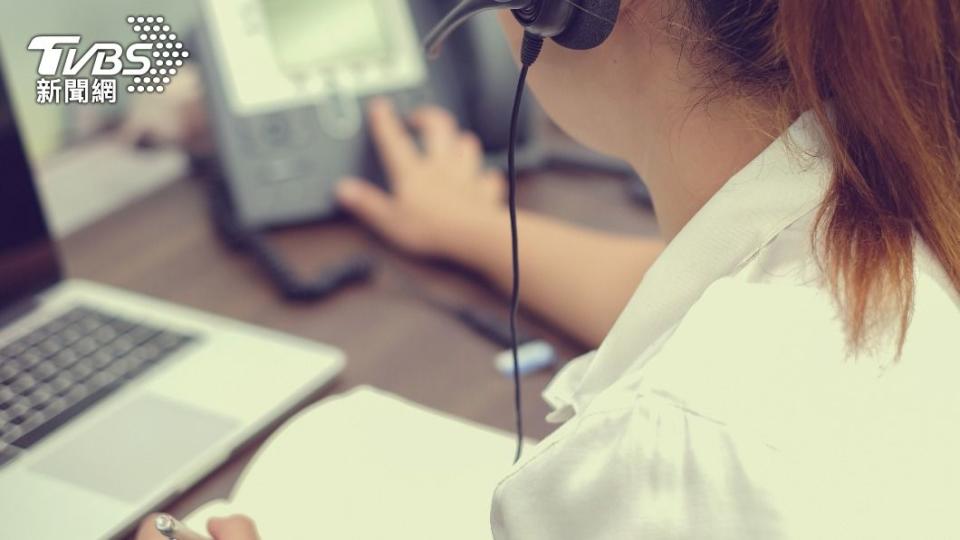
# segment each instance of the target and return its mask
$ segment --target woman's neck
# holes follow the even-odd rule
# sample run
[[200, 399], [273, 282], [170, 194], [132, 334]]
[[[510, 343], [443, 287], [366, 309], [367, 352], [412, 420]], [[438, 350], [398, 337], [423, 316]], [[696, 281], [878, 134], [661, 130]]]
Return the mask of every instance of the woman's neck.
[[[744, 114], [743, 104], [726, 104], [719, 99], [704, 106], [691, 107], [674, 103], [651, 109], [653, 118], [647, 120], [653, 129], [645, 130], [646, 141], [637, 141], [636, 149], [628, 159], [647, 184], [655, 207], [662, 236], [669, 242], [703, 206], [728, 180], [766, 148], [777, 135], [776, 129]], [[676, 93], [669, 100], [676, 101]]]
[[643, 12], [634, 16], [635, 32], [622, 34], [616, 53], [632, 62], [611, 62], [616, 79], [625, 83], [613, 97], [622, 123], [625, 114], [630, 115], [627, 130], [619, 139], [625, 143], [614, 152], [630, 163], [647, 184], [656, 210], [662, 236], [669, 242], [715, 193], [735, 174], [767, 147], [783, 128], [777, 128], [777, 115], [771, 113], [775, 108], [752, 99], [712, 95], [707, 90], [710, 84], [689, 61], [674, 37], [664, 33], [656, 1], [633, 7]]

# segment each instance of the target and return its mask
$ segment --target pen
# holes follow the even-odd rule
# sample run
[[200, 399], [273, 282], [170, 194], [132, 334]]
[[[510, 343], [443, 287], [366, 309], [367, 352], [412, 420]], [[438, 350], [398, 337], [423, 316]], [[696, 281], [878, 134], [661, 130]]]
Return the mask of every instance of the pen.
[[167, 538], [171, 540], [210, 540], [210, 538], [189, 529], [169, 514], [161, 513], [155, 519], [155, 526], [158, 531]]

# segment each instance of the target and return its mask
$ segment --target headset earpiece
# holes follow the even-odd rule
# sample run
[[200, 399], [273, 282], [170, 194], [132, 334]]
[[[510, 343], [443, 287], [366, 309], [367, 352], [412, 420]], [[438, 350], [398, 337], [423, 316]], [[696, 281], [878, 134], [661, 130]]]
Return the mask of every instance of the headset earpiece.
[[609, 37], [613, 30], [619, 13], [620, 0], [551, 0], [558, 3], [571, 5], [572, 13], [564, 30], [551, 38], [558, 44], [569, 49], [582, 50], [594, 48], [601, 44]]
[[457, 28], [474, 15], [487, 10], [510, 9], [528, 34], [542, 38], [550, 38], [563, 47], [579, 50], [591, 49], [598, 46], [606, 40], [612, 32], [619, 14], [620, 0], [462, 0], [430, 31], [424, 42], [425, 48], [430, 56], [437, 55], [444, 40]]

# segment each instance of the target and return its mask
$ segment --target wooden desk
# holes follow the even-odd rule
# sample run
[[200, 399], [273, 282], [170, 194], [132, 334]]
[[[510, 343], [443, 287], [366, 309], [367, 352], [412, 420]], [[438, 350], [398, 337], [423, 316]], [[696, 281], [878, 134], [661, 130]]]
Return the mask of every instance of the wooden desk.
[[[506, 430], [514, 429], [511, 381], [494, 372], [491, 360], [499, 348], [405, 291], [397, 277], [399, 271], [446, 300], [506, 311], [506, 299], [470, 273], [444, 264], [415, 260], [397, 253], [348, 220], [275, 232], [273, 240], [306, 276], [351, 252], [374, 252], [382, 262], [372, 282], [352, 287], [325, 301], [305, 304], [282, 303], [247, 257], [230, 251], [218, 241], [208, 222], [200, 185], [182, 180], [68, 237], [62, 246], [69, 276], [93, 280], [334, 345], [346, 351], [348, 362], [344, 373], [327, 393], [345, 390], [359, 384], [370, 384], [444, 411]], [[520, 187], [521, 205], [609, 230], [654, 234], [656, 226], [651, 212], [631, 203], [622, 180], [553, 174], [524, 178]], [[174, 498], [165, 508], [182, 516], [208, 500], [225, 496], [264, 438], [260, 436], [192, 489]], [[548, 410], [539, 395], [553, 373], [540, 373], [523, 379], [525, 421], [529, 435], [541, 439], [552, 429], [543, 419]], [[552, 341], [564, 361], [578, 355], [587, 349], [527, 314], [520, 322], [526, 330]]]

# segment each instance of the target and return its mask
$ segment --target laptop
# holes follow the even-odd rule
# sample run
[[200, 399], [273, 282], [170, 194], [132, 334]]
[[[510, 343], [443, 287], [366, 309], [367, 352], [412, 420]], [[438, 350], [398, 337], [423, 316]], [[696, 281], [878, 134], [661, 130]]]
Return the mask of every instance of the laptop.
[[333, 379], [343, 366], [343, 353], [333, 348], [90, 282], [64, 279], [17, 128], [0, 66], [0, 428], [0, 537], [32, 540], [112, 537], [128, 531], [140, 518], [211, 471], [243, 443], [266, 428]]

